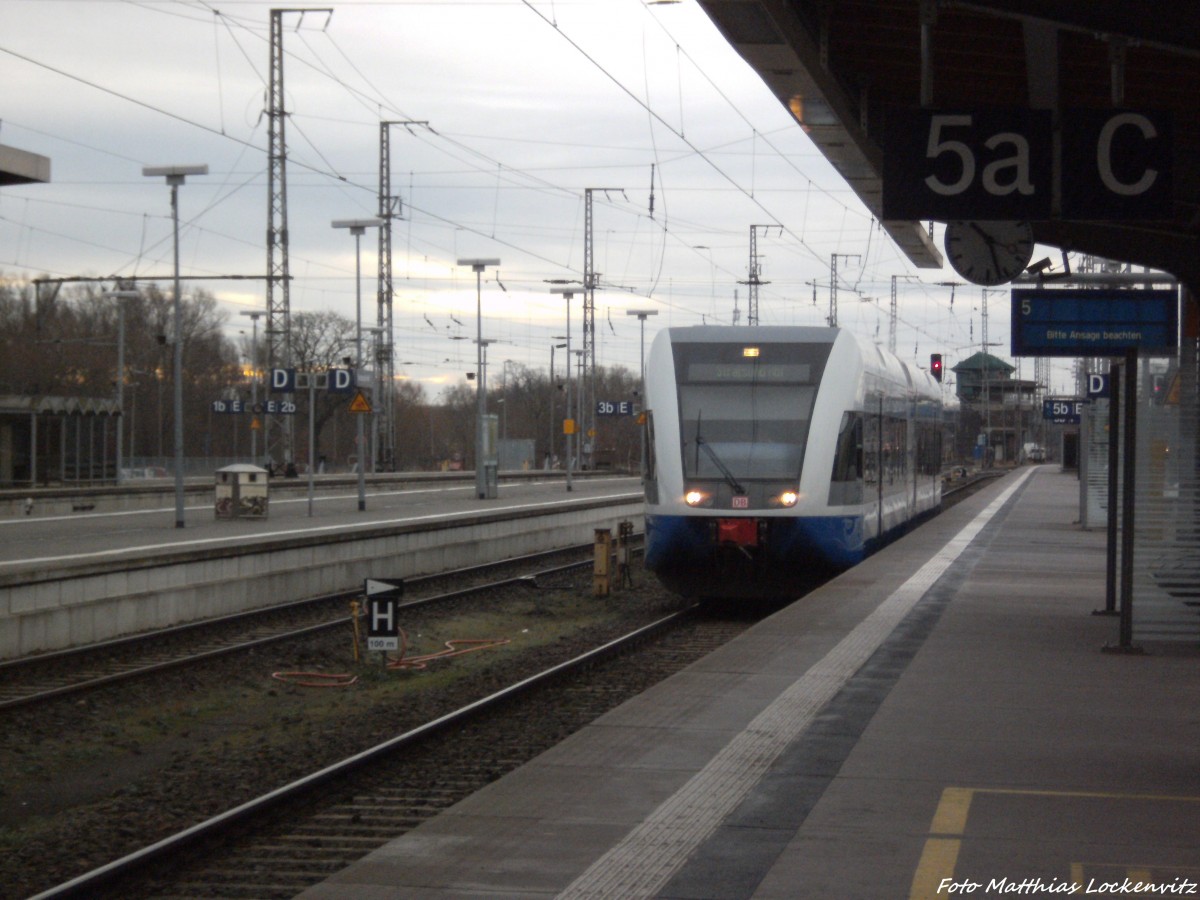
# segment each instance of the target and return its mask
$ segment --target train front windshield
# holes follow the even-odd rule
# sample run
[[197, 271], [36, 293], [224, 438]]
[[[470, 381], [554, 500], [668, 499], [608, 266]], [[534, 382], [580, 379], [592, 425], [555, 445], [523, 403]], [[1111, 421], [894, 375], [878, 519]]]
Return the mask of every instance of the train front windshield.
[[739, 480], [799, 478], [817, 390], [832, 344], [755, 343], [751, 340], [739, 344], [690, 343], [674, 344], [685, 477], [721, 479], [730, 475]]

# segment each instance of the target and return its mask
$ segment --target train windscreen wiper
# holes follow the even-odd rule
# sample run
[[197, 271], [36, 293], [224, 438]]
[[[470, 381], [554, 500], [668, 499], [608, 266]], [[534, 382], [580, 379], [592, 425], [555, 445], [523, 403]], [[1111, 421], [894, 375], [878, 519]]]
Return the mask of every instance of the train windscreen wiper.
[[[736, 494], [744, 494], [745, 490], [712, 448], [701, 436], [701, 418], [698, 412], [695, 438], [697, 449], [703, 449], [708, 457], [721, 473], [729, 485]], [[699, 471], [698, 458], [695, 470]]]

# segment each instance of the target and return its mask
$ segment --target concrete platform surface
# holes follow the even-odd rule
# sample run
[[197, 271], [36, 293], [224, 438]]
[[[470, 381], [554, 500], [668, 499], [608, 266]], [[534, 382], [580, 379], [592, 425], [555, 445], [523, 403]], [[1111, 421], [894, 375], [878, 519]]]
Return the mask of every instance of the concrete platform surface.
[[462, 567], [497, 562], [551, 549], [592, 543], [597, 528], [617, 529], [622, 521], [640, 520], [643, 502], [637, 478], [590, 479], [568, 494], [560, 480], [523, 481], [504, 485], [496, 498], [477, 499], [472, 485], [373, 490], [359, 511], [356, 493], [329, 492], [314, 502], [309, 516], [307, 499], [271, 500], [268, 519], [215, 520], [212, 505], [193, 512], [183, 528], [174, 527], [174, 507], [0, 520], [0, 660], [112, 640], [128, 635], [305, 598], [357, 590], [366, 578], [409, 578]]
[[1101, 652], [1118, 638], [1116, 620], [1090, 614], [1104, 602], [1104, 535], [1076, 525], [1076, 478], [1046, 466], [1015, 471], [674, 677], [617, 709], [537, 759], [300, 896], [305, 900], [421, 898], [653, 897], [714, 900], [729, 898], [908, 898], [1010, 896], [1200, 896], [1200, 651], [1172, 644], [1138, 655]]
[[143, 561], [153, 557], [208, 548], [240, 547], [323, 534], [338, 534], [439, 520], [449, 516], [517, 512], [540, 503], [548, 508], [618, 497], [640, 502], [640, 481], [635, 477], [578, 480], [571, 493], [566, 493], [561, 479], [532, 480], [501, 484], [495, 499], [476, 500], [473, 484], [433, 484], [402, 487], [372, 486], [365, 498], [366, 509], [359, 511], [357, 491], [351, 487], [317, 493], [311, 507], [306, 496], [294, 490], [273, 492], [267, 518], [215, 519], [213, 490], [200, 503], [190, 500], [185, 510], [185, 528], [176, 528], [173, 502], [168, 500], [158, 508], [87, 512], [0, 519], [0, 576], [114, 559]]

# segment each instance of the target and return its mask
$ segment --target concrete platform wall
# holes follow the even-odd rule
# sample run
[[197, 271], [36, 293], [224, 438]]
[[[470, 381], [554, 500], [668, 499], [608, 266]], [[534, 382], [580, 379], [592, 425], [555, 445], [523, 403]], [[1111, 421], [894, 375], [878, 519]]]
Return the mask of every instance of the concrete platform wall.
[[[93, 513], [172, 508], [174, 504], [174, 482], [169, 479], [129, 481], [122, 486], [11, 488], [0, 489], [0, 519], [45, 516], [85, 515]], [[474, 485], [474, 471], [454, 472], [408, 472], [369, 474], [365, 478], [368, 490], [399, 490], [411, 487], [454, 484]], [[185, 504], [190, 510], [196, 507], [206, 508], [211, 516], [215, 500], [215, 475], [210, 478], [189, 477], [185, 484]], [[314, 493], [319, 496], [331, 493], [353, 493], [357, 488], [357, 478], [352, 475], [321, 475], [314, 478]], [[307, 494], [307, 477], [289, 479], [276, 477], [269, 482], [271, 499], [303, 499]], [[548, 471], [500, 471], [498, 478], [501, 485], [547, 480], [565, 481], [565, 474], [560, 470]], [[611, 471], [594, 470], [574, 473], [574, 479], [602, 479], [613, 475]], [[27, 514], [27, 501], [32, 504]]]
[[642, 503], [614, 506], [601, 503], [547, 513], [531, 513], [513, 519], [512, 514], [481, 514], [439, 524], [365, 529], [331, 537], [304, 536], [245, 546], [172, 553], [161, 557], [50, 570], [9, 583], [0, 582], [0, 659], [90, 643], [212, 616], [259, 608], [282, 602], [360, 588], [364, 578], [404, 578], [593, 541], [595, 528], [617, 529], [618, 521], [631, 520], [641, 527]]

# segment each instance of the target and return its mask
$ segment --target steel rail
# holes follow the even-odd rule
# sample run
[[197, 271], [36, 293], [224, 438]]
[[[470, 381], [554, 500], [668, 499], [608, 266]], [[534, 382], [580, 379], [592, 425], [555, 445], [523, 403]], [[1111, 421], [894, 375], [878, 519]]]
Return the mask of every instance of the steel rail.
[[692, 614], [698, 607], [693, 605], [664, 617], [573, 658], [558, 664], [336, 763], [296, 780], [148, 846], [34, 896], [28, 900], [57, 900], [88, 895], [120, 878], [141, 870], [162, 857], [179, 852], [233, 825], [262, 814], [284, 802], [295, 799], [335, 779], [359, 770], [381, 757], [405, 748], [448, 727], [571, 672], [577, 671], [600, 660], [615, 656], [639, 642], [673, 626]]
[[[0, 711], [81, 692], [224, 655], [247, 650], [343, 626], [353, 619], [347, 615], [326, 621], [245, 640], [234, 640], [222, 646], [122, 669], [72, 683], [0, 700]], [[322, 596], [170, 627], [152, 632], [18, 660], [11, 660], [0, 666], [0, 671], [66, 660], [86, 654], [146, 644], [206, 628], [234, 624], [239, 621], [359, 596], [360, 592], [345, 591]], [[411, 600], [399, 605], [402, 610], [466, 597], [476, 593], [536, 582], [538, 578], [569, 571], [592, 564], [592, 558], [523, 575]], [[592, 544], [530, 554], [497, 563], [488, 563], [410, 579], [407, 584], [426, 583], [440, 579], [468, 577], [473, 574], [504, 566], [528, 564], [549, 556], [591, 550]]]

